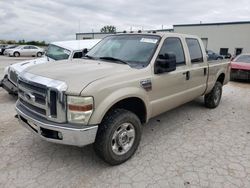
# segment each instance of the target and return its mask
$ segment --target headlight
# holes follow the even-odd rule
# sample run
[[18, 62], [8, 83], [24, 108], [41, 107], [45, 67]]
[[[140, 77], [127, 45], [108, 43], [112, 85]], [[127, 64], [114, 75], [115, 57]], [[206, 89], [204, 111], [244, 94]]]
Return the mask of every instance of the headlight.
[[67, 96], [67, 116], [68, 122], [80, 124], [87, 125], [93, 111], [93, 105], [94, 107], [93, 101], [93, 97], [81, 97], [71, 96]]

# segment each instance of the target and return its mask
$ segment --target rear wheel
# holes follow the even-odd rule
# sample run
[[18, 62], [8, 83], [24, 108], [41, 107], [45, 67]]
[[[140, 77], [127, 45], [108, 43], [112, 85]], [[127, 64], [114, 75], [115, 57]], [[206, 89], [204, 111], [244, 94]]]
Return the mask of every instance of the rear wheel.
[[134, 154], [137, 149], [140, 142], [141, 136], [141, 123], [138, 117], [133, 113], [129, 111], [122, 109], [116, 109], [108, 113], [99, 127], [98, 130], [94, 146], [96, 152], [103, 160], [112, 165], [117, 165], [122, 163], [129, 159]]
[[14, 54], [14, 57], [19, 57], [20, 55], [20, 53], [18, 52], [14, 52], [13, 56]]
[[219, 82], [217, 80], [213, 88], [210, 93], [206, 94], [204, 98], [205, 104], [206, 107], [211, 108], [216, 108], [219, 104], [221, 99], [222, 91], [222, 84]]
[[40, 53], [39, 51], [37, 54], [37, 57], [41, 57], [42, 55], [41, 51]]

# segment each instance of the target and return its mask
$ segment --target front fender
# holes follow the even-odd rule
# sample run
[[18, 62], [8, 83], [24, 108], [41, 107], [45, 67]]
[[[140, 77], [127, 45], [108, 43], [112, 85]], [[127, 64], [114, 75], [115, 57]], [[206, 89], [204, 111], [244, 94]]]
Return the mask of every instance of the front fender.
[[[97, 102], [95, 98], [94, 97], [95, 103], [95, 109], [91, 117], [89, 124], [99, 124], [101, 123], [103, 118], [110, 108], [118, 102], [124, 99], [134, 97], [141, 99], [143, 101], [146, 108], [146, 114], [147, 120], [151, 113], [151, 108], [148, 106], [149, 102], [149, 100], [145, 90], [135, 87], [129, 87], [127, 88], [122, 88], [113, 92], [104, 98], [99, 98], [98, 97]], [[96, 102], [98, 103], [99, 100], [100, 102], [99, 104], [96, 104]]]

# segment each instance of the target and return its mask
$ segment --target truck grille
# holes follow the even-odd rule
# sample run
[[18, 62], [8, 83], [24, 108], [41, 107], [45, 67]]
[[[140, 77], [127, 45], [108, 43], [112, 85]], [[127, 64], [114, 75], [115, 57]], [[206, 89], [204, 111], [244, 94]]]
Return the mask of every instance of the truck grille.
[[48, 112], [47, 93], [47, 91], [46, 86], [39, 85], [37, 84], [35, 85], [29, 82], [26, 82], [22, 80], [19, 80], [18, 83], [18, 87], [19, 91], [18, 91], [21, 104], [27, 109], [35, 113], [44, 117], [46, 117], [49, 115]]
[[9, 73], [10, 77], [10, 80], [15, 84], [17, 84], [17, 81], [18, 77], [16, 72], [12, 70], [10, 70], [10, 75]]
[[26, 74], [18, 77], [18, 95], [21, 106], [30, 111], [49, 120], [59, 123], [66, 122], [66, 100], [64, 92], [67, 86], [63, 82], [27, 73]]

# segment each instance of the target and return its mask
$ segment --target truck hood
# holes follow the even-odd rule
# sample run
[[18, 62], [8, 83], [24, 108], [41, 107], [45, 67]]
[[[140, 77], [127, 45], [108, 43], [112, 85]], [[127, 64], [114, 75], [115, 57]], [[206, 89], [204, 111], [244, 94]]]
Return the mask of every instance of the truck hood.
[[127, 65], [109, 62], [93, 60], [88, 60], [80, 59], [78, 60], [74, 60], [69, 62], [68, 60], [60, 61], [56, 63], [52, 63], [48, 65], [48, 63], [35, 66], [29, 68], [24, 71], [32, 74], [64, 82], [67, 84], [67, 88], [66, 93], [74, 94], [79, 95], [82, 90], [88, 85], [93, 82], [99, 79], [121, 73], [133, 69]]
[[[45, 57], [35, 59], [29, 60], [24, 61], [10, 65], [10, 69], [18, 73], [20, 73], [25, 69], [31, 66], [41, 64], [48, 62], [48, 60], [46, 56], [43, 56]], [[54, 61], [53, 59], [49, 59], [49, 61]]]

